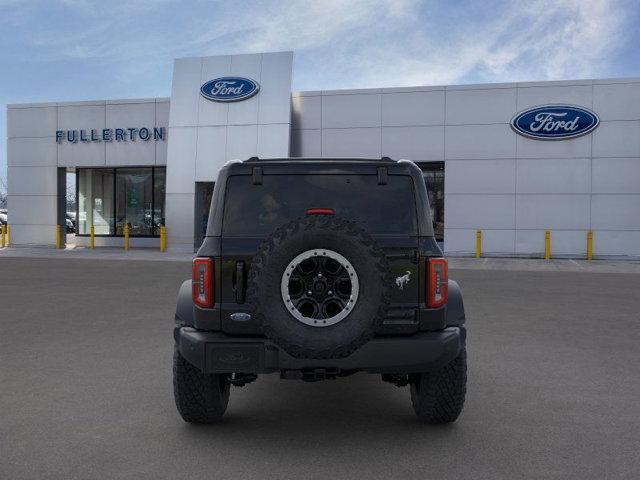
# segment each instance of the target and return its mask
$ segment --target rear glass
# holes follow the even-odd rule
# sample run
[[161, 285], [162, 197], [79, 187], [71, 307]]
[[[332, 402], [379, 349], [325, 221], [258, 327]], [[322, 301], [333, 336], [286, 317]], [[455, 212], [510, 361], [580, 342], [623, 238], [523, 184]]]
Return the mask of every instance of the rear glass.
[[263, 175], [261, 185], [253, 185], [251, 176], [229, 176], [227, 183], [223, 223], [223, 234], [228, 235], [249, 236], [266, 235], [285, 223], [305, 215], [308, 208], [333, 208], [336, 215], [357, 222], [369, 232], [376, 234], [417, 234], [416, 210], [412, 177], [389, 175], [387, 185], [378, 185], [377, 175]]

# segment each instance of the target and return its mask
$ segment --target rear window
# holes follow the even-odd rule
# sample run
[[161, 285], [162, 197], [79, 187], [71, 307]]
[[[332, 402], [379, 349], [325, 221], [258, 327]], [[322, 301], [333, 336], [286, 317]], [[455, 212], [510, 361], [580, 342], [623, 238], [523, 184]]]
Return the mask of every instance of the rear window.
[[337, 216], [355, 221], [369, 232], [375, 234], [417, 234], [416, 210], [412, 177], [389, 175], [387, 185], [378, 185], [377, 175], [263, 175], [262, 185], [253, 185], [251, 176], [230, 176], [227, 181], [223, 223], [223, 234], [233, 236], [259, 236], [268, 234], [283, 224], [305, 215], [308, 208], [333, 208]]

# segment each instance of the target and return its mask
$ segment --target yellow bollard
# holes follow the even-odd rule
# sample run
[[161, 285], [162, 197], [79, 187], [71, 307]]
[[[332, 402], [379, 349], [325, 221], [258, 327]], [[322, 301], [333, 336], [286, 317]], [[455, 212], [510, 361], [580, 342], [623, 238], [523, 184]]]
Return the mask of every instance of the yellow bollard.
[[8, 223], [6, 226], [6, 233], [7, 231], [6, 238], [6, 245], [7, 247], [10, 246], [11, 242], [11, 231], [10, 226]]
[[482, 237], [481, 230], [478, 229], [476, 232], [476, 239], [475, 254], [475, 258], [480, 258], [481, 256], [481, 251]]
[[165, 253], [166, 249], [166, 227], [161, 225], [160, 230], [160, 251]]
[[593, 257], [593, 232], [590, 230], [588, 230], [587, 235], [587, 260], [591, 261]]
[[550, 230], [546, 230], [545, 233], [545, 244], [544, 259], [548, 261], [551, 257], [550, 238]]
[[55, 247], [56, 249], [60, 249], [62, 244], [62, 239], [61, 235], [62, 235], [61, 231], [61, 227], [60, 225], [56, 225], [55, 242]]
[[95, 248], [95, 229], [93, 223], [90, 227], [90, 248], [93, 249]]
[[4, 224], [0, 226], [1, 243], [1, 247], [4, 248], [6, 244], [6, 224], [5, 226]]
[[129, 249], [129, 228], [128, 224], [125, 224], [124, 229], [124, 247], [125, 251], [128, 251]]

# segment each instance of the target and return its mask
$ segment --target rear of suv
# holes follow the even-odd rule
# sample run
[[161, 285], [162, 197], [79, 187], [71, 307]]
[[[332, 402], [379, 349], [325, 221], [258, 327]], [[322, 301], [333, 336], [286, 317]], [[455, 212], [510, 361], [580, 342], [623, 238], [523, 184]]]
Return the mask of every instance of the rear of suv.
[[208, 423], [219, 421], [226, 410], [231, 386], [243, 386], [265, 373], [279, 373], [281, 378], [314, 381], [346, 376], [359, 372], [380, 374], [383, 381], [410, 387], [412, 403], [418, 418], [427, 423], [455, 422], [462, 409], [466, 390], [466, 337], [464, 309], [459, 285], [448, 278], [447, 262], [434, 238], [426, 189], [420, 169], [412, 162], [387, 159], [296, 159], [262, 160], [256, 158], [228, 164], [221, 170], [214, 190], [206, 236], [193, 262], [192, 279], [184, 282], [180, 290], [175, 318], [174, 391], [177, 407], [185, 422]]

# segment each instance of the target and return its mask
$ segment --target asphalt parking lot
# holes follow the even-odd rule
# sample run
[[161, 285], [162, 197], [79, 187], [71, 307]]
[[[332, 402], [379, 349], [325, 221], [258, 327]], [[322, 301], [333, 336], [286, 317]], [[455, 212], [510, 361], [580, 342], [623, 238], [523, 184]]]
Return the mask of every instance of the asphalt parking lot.
[[266, 376], [241, 389], [232, 389], [228, 413], [221, 425], [200, 427], [183, 424], [174, 407], [171, 386], [172, 327], [175, 296], [181, 280], [189, 276], [190, 264], [182, 262], [23, 258], [0, 258], [0, 479], [238, 478], [275, 479], [408, 479], [412, 478], [569, 479], [637, 478], [640, 467], [640, 275], [632, 273], [600, 273], [470, 269], [452, 270], [450, 275], [462, 284], [468, 319], [469, 381], [466, 408], [456, 424], [444, 427], [420, 426], [413, 416], [408, 392], [363, 374], [333, 381], [308, 384]]

